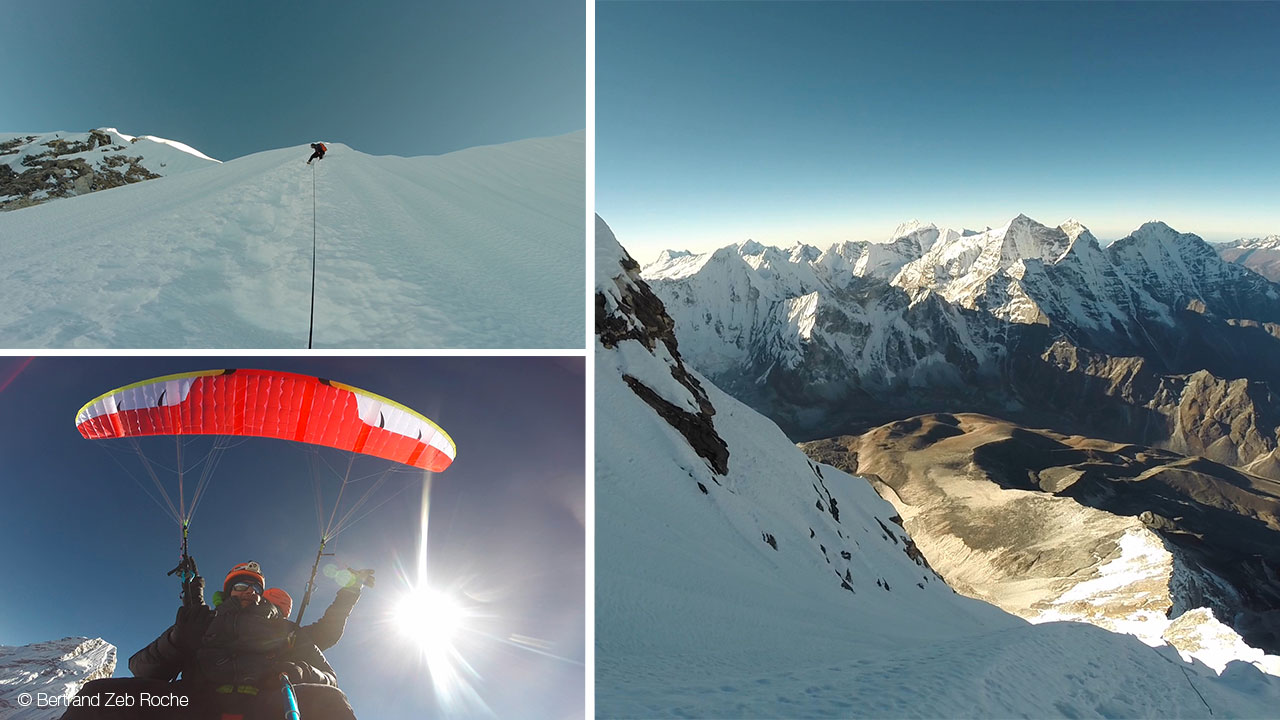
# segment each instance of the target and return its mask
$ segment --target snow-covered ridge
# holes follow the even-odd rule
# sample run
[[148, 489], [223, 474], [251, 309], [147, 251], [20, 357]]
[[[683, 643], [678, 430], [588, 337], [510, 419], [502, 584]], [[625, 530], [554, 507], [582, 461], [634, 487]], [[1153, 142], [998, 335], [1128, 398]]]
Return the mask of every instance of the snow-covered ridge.
[[1259, 249], [1280, 250], [1280, 235], [1269, 235], [1264, 237], [1246, 238], [1241, 238], [1236, 240], [1216, 244], [1217, 247], [1222, 248]]
[[[672, 320], [603, 221], [596, 219], [596, 550], [596, 711], [603, 717], [995, 717], [1059, 715], [1071, 717], [1193, 717], [1267, 714], [1280, 697], [1280, 684], [1245, 663], [1233, 663], [1220, 678], [1203, 664], [1183, 662], [1171, 648], [1152, 649], [1135, 640], [1075, 622], [1033, 626], [987, 605], [955, 594], [927, 567], [899, 518], [864, 479], [809, 460], [771, 423], [677, 361], [686, 338], [671, 335]], [[724, 445], [724, 464], [708, 458], [705, 443], [712, 434]], [[686, 375], [698, 381], [701, 397], [680, 379]], [[695, 406], [705, 422], [697, 427], [690, 419]]]
[[568, 348], [581, 345], [584, 316], [582, 297], [585, 176], [585, 132], [421, 157], [371, 156], [333, 142], [325, 159], [306, 166], [311, 150], [305, 145], [256, 153], [223, 163], [210, 163], [161, 143], [155, 146], [206, 165], [203, 169], [0, 214], [0, 347], [176, 347], [305, 348], [308, 343], [313, 238], [316, 249], [314, 346], [319, 347], [378, 348]]
[[[68, 637], [60, 640], [20, 646], [0, 646], [0, 718], [7, 720], [52, 720], [61, 717], [66, 707], [49, 698], [71, 698], [88, 681], [112, 677], [116, 662], [116, 648], [103, 640], [78, 637]], [[38, 706], [36, 699], [42, 693], [45, 699], [44, 706]], [[29, 701], [23, 694], [28, 694], [33, 697]]]

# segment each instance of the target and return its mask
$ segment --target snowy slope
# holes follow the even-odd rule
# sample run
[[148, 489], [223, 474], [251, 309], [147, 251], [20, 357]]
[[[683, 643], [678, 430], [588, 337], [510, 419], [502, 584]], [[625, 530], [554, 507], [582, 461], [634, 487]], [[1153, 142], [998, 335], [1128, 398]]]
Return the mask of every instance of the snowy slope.
[[571, 347], [581, 344], [585, 134], [575, 134], [470, 149], [436, 157], [369, 156], [334, 142], [326, 159], [309, 167], [307, 146], [268, 151], [172, 176], [0, 215], [0, 347], [141, 347], [298, 348], [307, 346], [313, 231], [316, 245], [315, 344], [316, 348]]
[[16, 647], [0, 645], [0, 718], [7, 720], [53, 720], [60, 717], [66, 709], [65, 700], [74, 696], [83, 684], [92, 680], [112, 677], [116, 662], [116, 648], [100, 639], [69, 637], [59, 640]]
[[1274, 282], [1280, 282], [1280, 235], [1270, 235], [1265, 237], [1242, 239], [1230, 242], [1215, 244], [1215, 248], [1223, 259], [1246, 267]]
[[1203, 665], [1182, 664], [1174, 652], [1073, 622], [1033, 626], [987, 605], [954, 594], [922, 563], [890, 507], [862, 479], [811, 462], [771, 423], [685, 368], [666, 313], [603, 221], [597, 220], [596, 471], [596, 710], [601, 717], [987, 717], [991, 716], [1142, 717], [1208, 717], [1267, 715], [1280, 699], [1280, 686], [1247, 663], [1232, 664], [1220, 678]]

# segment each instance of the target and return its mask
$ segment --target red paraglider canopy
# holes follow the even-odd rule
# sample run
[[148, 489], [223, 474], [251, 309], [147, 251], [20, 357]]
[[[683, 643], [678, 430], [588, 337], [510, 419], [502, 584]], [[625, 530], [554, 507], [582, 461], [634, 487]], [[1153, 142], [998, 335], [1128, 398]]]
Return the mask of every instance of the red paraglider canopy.
[[443, 471], [454, 459], [457, 449], [447, 434], [428, 418], [389, 399], [340, 383], [300, 374], [261, 370], [223, 369], [178, 374], [151, 379], [110, 391], [86, 404], [76, 416], [77, 429], [87, 439], [193, 434], [267, 437], [309, 443], [373, 456], [435, 472]]

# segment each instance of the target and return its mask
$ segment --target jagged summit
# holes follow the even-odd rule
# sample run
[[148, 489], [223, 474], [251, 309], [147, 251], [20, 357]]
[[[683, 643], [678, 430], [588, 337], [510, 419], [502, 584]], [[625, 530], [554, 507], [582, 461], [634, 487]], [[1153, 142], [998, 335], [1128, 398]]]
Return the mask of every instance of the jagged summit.
[[666, 263], [675, 260], [693, 255], [692, 251], [682, 250], [666, 249], [660, 253], [655, 263]]
[[933, 223], [924, 223], [916, 219], [912, 219], [901, 224], [895, 228], [887, 239], [890, 242], [907, 236], [922, 230], [937, 229]]
[[1247, 249], [1257, 249], [1280, 250], [1280, 234], [1262, 237], [1248, 238], [1243, 238], [1225, 243], [1219, 243], [1218, 246], [1223, 246]]

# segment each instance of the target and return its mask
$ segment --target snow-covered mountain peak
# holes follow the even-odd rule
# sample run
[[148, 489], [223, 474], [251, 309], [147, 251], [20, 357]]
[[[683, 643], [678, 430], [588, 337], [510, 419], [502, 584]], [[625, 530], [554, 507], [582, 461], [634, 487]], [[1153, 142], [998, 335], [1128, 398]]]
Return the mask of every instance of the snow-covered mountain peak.
[[810, 264], [816, 262], [823, 252], [820, 248], [798, 242], [787, 250], [790, 262]]
[[688, 257], [693, 255], [692, 251], [667, 249], [662, 251], [654, 262], [654, 264], [665, 264], [683, 258]]
[[1071, 239], [1065, 231], [1059, 228], [1051, 228], [1037, 222], [1024, 214], [1019, 214], [1005, 228], [1003, 249], [1005, 262], [1036, 259], [1051, 262], [1057, 261], [1070, 245]]
[[937, 230], [937, 227], [932, 223], [924, 223], [915, 219], [900, 224], [895, 228], [886, 241], [891, 242], [900, 238], [908, 236], [923, 230]]
[[1144, 223], [1130, 234], [1134, 237], [1144, 239], [1157, 239], [1161, 240], [1174, 239], [1182, 235], [1162, 221], [1157, 220], [1153, 220]]
[[1081, 234], [1089, 231], [1085, 225], [1074, 218], [1069, 218], [1059, 225], [1059, 229], [1066, 233], [1068, 237], [1073, 240]]
[[738, 254], [744, 256], [750, 256], [759, 255], [765, 252], [766, 248], [762, 243], [749, 239], [736, 245]]
[[60, 640], [43, 642], [20, 646], [0, 646], [0, 718], [7, 720], [53, 720], [61, 716], [67, 707], [58, 700], [73, 697], [84, 684], [92, 680], [111, 677], [116, 665], [116, 647], [102, 640], [79, 637], [68, 637]]

